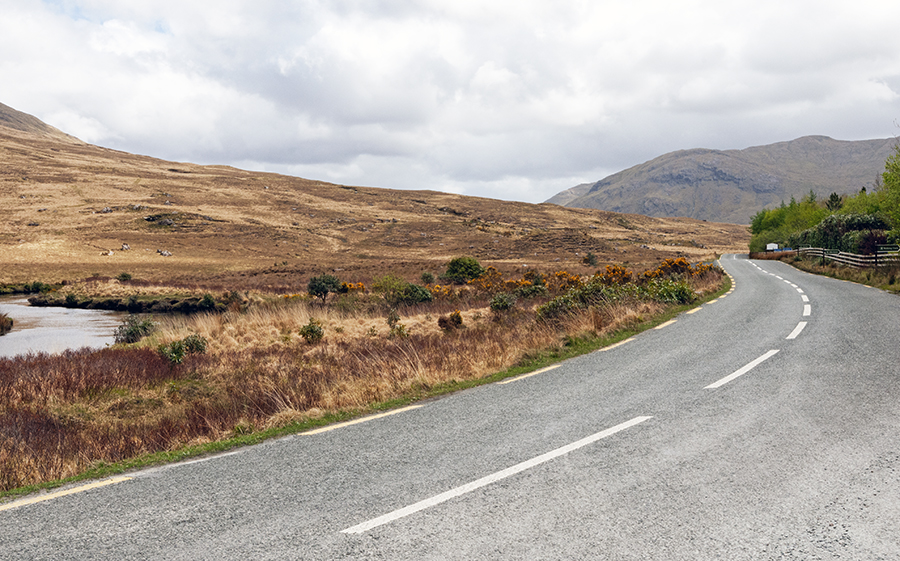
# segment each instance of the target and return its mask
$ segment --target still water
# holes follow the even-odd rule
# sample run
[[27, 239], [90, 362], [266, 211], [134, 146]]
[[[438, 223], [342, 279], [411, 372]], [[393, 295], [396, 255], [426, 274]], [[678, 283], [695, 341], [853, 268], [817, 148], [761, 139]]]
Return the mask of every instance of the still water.
[[26, 296], [17, 295], [0, 297], [0, 312], [5, 313], [14, 321], [13, 330], [7, 334], [0, 337], [0, 357], [10, 357], [21, 354], [42, 352], [57, 353], [69, 349], [78, 349], [84, 347], [101, 348], [114, 342], [114, 331], [121, 323], [126, 314], [99, 310], [87, 310], [52, 307], [30, 307]]

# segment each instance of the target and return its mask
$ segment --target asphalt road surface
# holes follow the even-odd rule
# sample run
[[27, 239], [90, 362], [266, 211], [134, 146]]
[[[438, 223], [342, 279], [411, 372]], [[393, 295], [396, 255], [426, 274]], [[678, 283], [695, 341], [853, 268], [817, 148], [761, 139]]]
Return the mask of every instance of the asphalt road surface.
[[727, 256], [720, 261], [735, 280], [735, 292], [611, 349], [572, 359], [544, 372], [469, 390], [390, 414], [321, 432], [291, 436], [216, 457], [132, 473], [48, 499], [0, 505], [0, 559], [691, 559], [821, 559], [900, 560], [900, 298], [874, 289], [799, 272], [785, 264]]

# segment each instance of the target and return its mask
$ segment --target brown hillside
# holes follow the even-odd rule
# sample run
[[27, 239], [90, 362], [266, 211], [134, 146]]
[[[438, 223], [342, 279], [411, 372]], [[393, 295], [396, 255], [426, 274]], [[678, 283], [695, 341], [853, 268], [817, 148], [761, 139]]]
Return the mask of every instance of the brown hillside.
[[[526, 267], [584, 273], [594, 271], [580, 261], [589, 252], [596, 254], [602, 264], [625, 262], [638, 269], [680, 254], [695, 260], [710, 259], [716, 252], [745, 251], [749, 237], [745, 226], [686, 219], [661, 219], [545, 204], [535, 205], [439, 193], [342, 186], [293, 177], [246, 171], [224, 166], [204, 166], [164, 161], [85, 144], [25, 114], [0, 105], [0, 283], [40, 280], [46, 282], [129, 273], [140, 279], [197, 284], [214, 288], [300, 291], [312, 274], [336, 271], [341, 280], [365, 282], [387, 272], [397, 272], [412, 280], [425, 271], [441, 273], [451, 257], [466, 254], [506, 271]], [[170, 251], [172, 256], [160, 255], [157, 250]]]

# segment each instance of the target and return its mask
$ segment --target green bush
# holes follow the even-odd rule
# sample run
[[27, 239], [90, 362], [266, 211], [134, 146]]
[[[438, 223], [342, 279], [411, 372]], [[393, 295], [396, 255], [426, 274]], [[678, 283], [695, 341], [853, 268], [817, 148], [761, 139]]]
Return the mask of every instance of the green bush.
[[203, 337], [197, 334], [192, 334], [183, 339], [160, 345], [157, 349], [158, 353], [172, 364], [181, 364], [187, 354], [204, 354], [207, 349], [207, 340]]
[[324, 329], [320, 321], [314, 318], [310, 318], [309, 323], [300, 328], [299, 333], [309, 344], [317, 344], [324, 338]]
[[144, 337], [152, 333], [156, 328], [155, 323], [148, 318], [144, 318], [135, 314], [128, 314], [120, 326], [116, 328], [114, 335], [115, 343], [122, 344], [129, 344], [137, 342]]
[[517, 297], [525, 299], [530, 299], [549, 295], [549, 291], [545, 285], [541, 284], [533, 284], [531, 285], [522, 286], [516, 289], [514, 293]]
[[124, 282], [124, 281], [128, 281], [132, 279], [132, 275], [126, 272], [122, 272], [115, 278], [118, 280]]
[[333, 275], [327, 274], [323, 274], [318, 276], [312, 277], [308, 283], [308, 293], [315, 297], [321, 298], [324, 303], [329, 293], [336, 293], [340, 291], [341, 284], [338, 278]]
[[667, 279], [653, 279], [647, 284], [647, 289], [652, 299], [660, 302], [674, 304], [686, 304], [692, 302], [696, 299], [696, 295], [688, 283], [682, 280], [678, 281]]
[[459, 284], [464, 284], [469, 281], [477, 278], [483, 274], [485, 270], [475, 258], [467, 256], [453, 258], [449, 263], [446, 272], [442, 277], [446, 279]]
[[435, 280], [435, 275], [430, 272], [423, 272], [420, 278], [421, 278], [422, 283], [426, 285], [433, 284], [434, 284]]
[[514, 307], [517, 300], [515, 295], [503, 292], [501, 292], [493, 296], [490, 301], [490, 309], [496, 314], [508, 311]]
[[202, 298], [198, 304], [198, 307], [203, 310], [210, 310], [216, 308], [216, 302], [214, 298], [210, 293], [205, 293]]
[[204, 337], [197, 334], [191, 334], [182, 340], [185, 350], [189, 354], [205, 354], [207, 350], [208, 342]]
[[414, 284], [394, 275], [389, 274], [375, 279], [372, 286], [374, 291], [381, 294], [386, 302], [393, 307], [401, 305], [413, 305], [419, 303], [432, 301], [433, 297], [430, 291], [419, 285]]

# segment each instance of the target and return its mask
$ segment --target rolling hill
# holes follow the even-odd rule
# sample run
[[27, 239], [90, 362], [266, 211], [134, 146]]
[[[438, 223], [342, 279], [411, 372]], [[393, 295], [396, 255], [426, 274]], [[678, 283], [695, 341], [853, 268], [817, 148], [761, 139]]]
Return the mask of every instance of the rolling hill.
[[471, 255], [504, 271], [525, 267], [586, 273], [594, 270], [581, 262], [588, 251], [595, 254], [601, 264], [626, 262], [639, 270], [667, 257], [686, 256], [695, 261], [712, 257], [717, 252], [746, 250], [749, 237], [745, 227], [684, 218], [669, 219], [469, 197], [430, 191], [410, 191], [349, 186], [227, 167], [172, 162], [89, 145], [26, 114], [0, 104], [0, 283], [72, 280], [125, 273], [150, 281], [279, 292], [304, 290], [310, 275], [334, 271], [342, 280], [366, 282], [389, 271], [415, 280], [424, 270], [439, 274], [453, 256]]
[[885, 162], [897, 140], [887, 139], [856, 141], [841, 141], [822, 136], [808, 136], [791, 141], [737, 150], [694, 149], [672, 152], [610, 176], [588, 186], [580, 185], [551, 197], [547, 202], [575, 208], [590, 208], [660, 217], [684, 216], [699, 219], [747, 224], [753, 215], [763, 208], [772, 208], [793, 197], [799, 199], [812, 191], [820, 197], [826, 197], [831, 193], [846, 194], [859, 191], [864, 185], [870, 187], [883, 170]]

